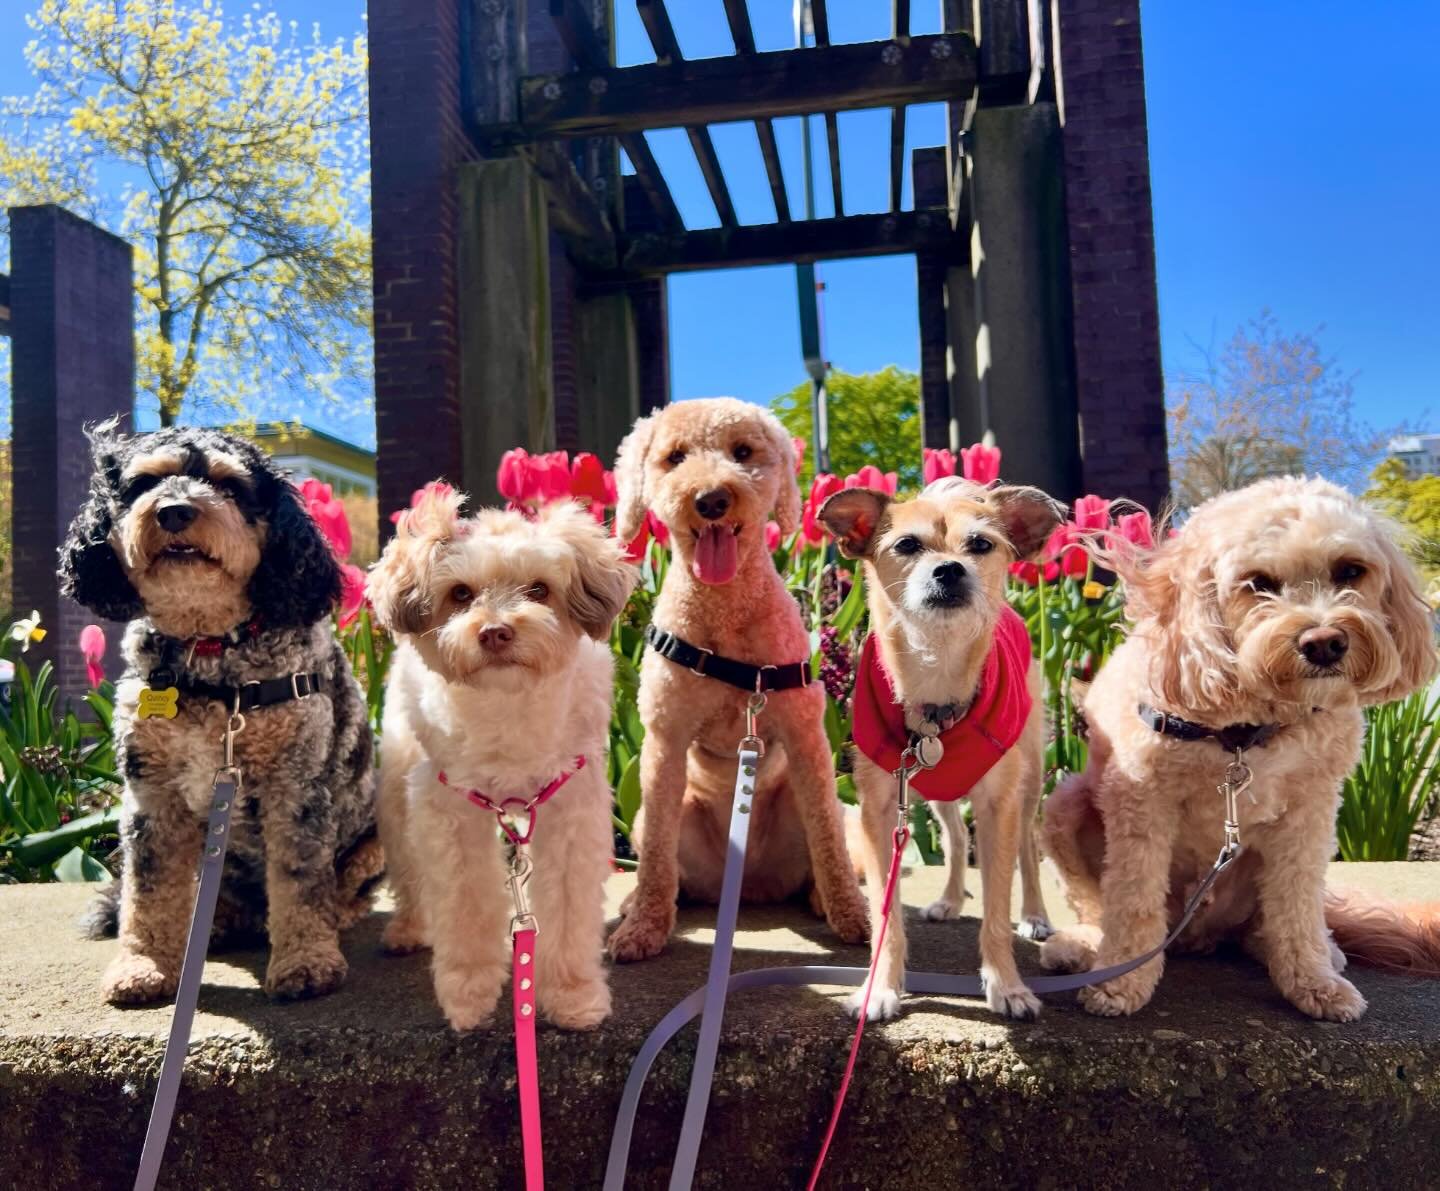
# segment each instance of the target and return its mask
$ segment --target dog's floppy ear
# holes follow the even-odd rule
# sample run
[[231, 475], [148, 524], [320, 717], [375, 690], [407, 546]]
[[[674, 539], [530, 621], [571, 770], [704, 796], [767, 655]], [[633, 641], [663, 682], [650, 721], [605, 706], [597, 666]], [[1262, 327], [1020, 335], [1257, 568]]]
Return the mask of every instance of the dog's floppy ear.
[[778, 418], [767, 411], [762, 411], [762, 423], [771, 447], [781, 462], [782, 473], [779, 478], [776, 499], [775, 515], [782, 537], [788, 537], [799, 527], [801, 512], [801, 498], [796, 471], [795, 449], [790, 435]]
[[560, 502], [545, 508], [540, 515], [540, 524], [566, 542], [575, 555], [575, 574], [566, 591], [567, 614], [583, 631], [596, 640], [607, 640], [613, 622], [623, 609], [639, 577], [637, 569], [625, 561], [620, 541], [606, 534], [603, 527], [574, 502]]
[[256, 487], [266, 525], [265, 541], [258, 564], [250, 580], [248, 593], [254, 613], [268, 628], [304, 627], [315, 623], [329, 614], [341, 595], [341, 571], [333, 550], [302, 502], [301, 494], [261, 451], [242, 455], [249, 459], [255, 474]]
[[62, 593], [105, 619], [121, 621], [135, 618], [143, 613], [143, 604], [109, 541], [113, 528], [111, 509], [120, 475], [119, 449], [123, 440], [116, 434], [116, 421], [110, 420], [89, 431], [94, 462], [89, 497], [75, 515], [59, 553], [59, 579]]
[[1377, 527], [1376, 538], [1387, 564], [1388, 574], [1382, 608], [1399, 660], [1399, 672], [1393, 682], [1380, 691], [1365, 694], [1364, 703], [1383, 703], [1404, 697], [1425, 686], [1434, 678], [1437, 667], [1436, 644], [1432, 613], [1422, 593], [1414, 566], [1383, 527]]
[[430, 572], [438, 547], [454, 539], [460, 532], [459, 510], [465, 500], [464, 495], [442, 485], [429, 485], [414, 507], [402, 513], [395, 533], [367, 578], [366, 590], [378, 623], [383, 627], [398, 633], [416, 633], [422, 631], [431, 612]]
[[646, 459], [653, 440], [659, 415], [652, 414], [638, 420], [620, 445], [614, 469], [617, 489], [617, 501], [615, 517], [615, 537], [628, 544], [638, 535], [645, 520], [648, 507], [648, 499], [645, 489]]
[[1029, 486], [1000, 484], [985, 492], [985, 501], [998, 509], [1002, 525], [1017, 558], [1023, 560], [1036, 554], [1065, 517], [1066, 508], [1040, 489]]
[[818, 519], [836, 540], [842, 555], [855, 560], [867, 556], [876, 531], [882, 521], [891, 499], [886, 493], [871, 489], [857, 487], [836, 493], [824, 502], [818, 514]]

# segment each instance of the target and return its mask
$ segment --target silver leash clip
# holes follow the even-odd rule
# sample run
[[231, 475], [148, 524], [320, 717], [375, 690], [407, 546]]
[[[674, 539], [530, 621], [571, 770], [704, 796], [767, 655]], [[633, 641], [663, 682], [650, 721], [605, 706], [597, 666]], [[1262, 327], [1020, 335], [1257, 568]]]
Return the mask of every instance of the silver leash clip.
[[1234, 760], [1227, 765], [1223, 782], [1216, 788], [1225, 801], [1225, 843], [1221, 854], [1222, 862], [1232, 859], [1240, 852], [1240, 831], [1238, 819], [1238, 800], [1240, 795], [1248, 790], [1253, 780], [1253, 773], [1244, 758], [1244, 750], [1236, 748]]
[[518, 844], [513, 847], [507, 880], [511, 893], [514, 910], [510, 925], [511, 938], [520, 931], [527, 929], [538, 933], [538, 923], [529, 905], [526, 889], [533, 867], [526, 845]]
[[739, 743], [738, 751], [743, 752], [750, 751], [762, 758], [765, 754], [765, 746], [758, 734], [758, 717], [767, 705], [767, 697], [760, 687], [760, 677], [757, 676], [756, 691], [748, 696], [745, 711], [745, 735]]

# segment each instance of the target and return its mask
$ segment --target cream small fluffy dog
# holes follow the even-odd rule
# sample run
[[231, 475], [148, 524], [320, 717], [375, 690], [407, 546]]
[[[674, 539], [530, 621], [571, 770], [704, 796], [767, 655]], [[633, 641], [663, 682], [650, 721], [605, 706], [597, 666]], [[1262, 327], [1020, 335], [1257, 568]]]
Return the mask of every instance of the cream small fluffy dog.
[[[1046, 966], [1078, 969], [1123, 962], [1159, 944], [1221, 847], [1225, 806], [1216, 788], [1231, 757], [1214, 739], [1184, 740], [1156, 732], [1137, 712], [1141, 704], [1215, 730], [1232, 725], [1275, 725], [1271, 740], [1245, 754], [1255, 780], [1238, 802], [1243, 856], [1223, 875], [1176, 948], [1203, 952], [1234, 936], [1266, 964], [1276, 988], [1301, 1011], [1318, 1019], [1354, 1021], [1367, 1007], [1361, 994], [1340, 973], [1346, 958], [1329, 931], [1357, 958], [1430, 950], [1429, 965], [1440, 963], [1440, 932], [1423, 920], [1327, 897], [1323, 881], [1336, 844], [1334, 827], [1341, 783], [1358, 759], [1364, 728], [1362, 707], [1402, 697], [1427, 683], [1437, 668], [1432, 623], [1412, 569], [1379, 521], [1345, 491], [1323, 480], [1286, 478], [1265, 481], [1201, 505], [1177, 536], [1146, 552], [1114, 550], [1112, 563], [1124, 581], [1132, 633], [1099, 674], [1084, 703], [1090, 730], [1089, 767], [1054, 792], [1046, 807], [1045, 844], [1065, 877], [1069, 897], [1084, 926], [1052, 936], [1041, 953]], [[1081, 991], [1084, 1007], [1104, 1015], [1131, 1014], [1148, 1003], [1163, 972], [1163, 955], [1127, 975]]]
[[[961, 719], [980, 693], [982, 675], [1006, 602], [1004, 593], [1009, 562], [1034, 554], [1062, 518], [1063, 508], [1037, 489], [1012, 486], [985, 488], [954, 477], [932, 483], [914, 500], [899, 502], [871, 489], [851, 489], [832, 496], [819, 514], [847, 557], [863, 559], [872, 632], [910, 733], [925, 719], [924, 705], [950, 708]], [[1041, 668], [1031, 664], [1024, 679], [1033, 700], [1018, 739], [971, 790], [984, 901], [979, 943], [988, 1005], [1004, 1016], [1027, 1019], [1039, 1013], [1040, 1001], [1024, 986], [1014, 959], [1010, 913], [1012, 880], [1018, 858], [1022, 877], [1022, 934], [1043, 939], [1050, 929], [1039, 885], [1035, 824], [1042, 792], [1044, 725]], [[897, 811], [896, 778], [855, 747], [852, 754], [864, 829], [862, 853], [872, 910], [871, 939], [879, 936], [881, 896], [892, 853]], [[959, 800], [931, 802], [945, 829], [948, 876], [945, 894], [925, 911], [932, 919], [958, 917], [963, 903], [967, 840]], [[867, 1013], [872, 1021], [898, 1013], [907, 946], [902, 913], [893, 907]], [[858, 1013], [862, 992], [851, 999]]]
[[397, 907], [383, 939], [388, 951], [403, 952], [430, 945], [437, 1000], [454, 1029], [469, 1029], [489, 1022], [508, 975], [507, 925], [513, 912], [495, 815], [467, 800], [465, 789], [480, 790], [497, 803], [506, 798], [528, 799], [562, 773], [575, 773], [537, 812], [529, 895], [541, 932], [536, 961], [537, 1006], [546, 1019], [565, 1028], [593, 1028], [609, 1014], [610, 994], [603, 959], [603, 888], [612, 860], [611, 797], [605, 766], [613, 677], [608, 635], [637, 578], [615, 542], [579, 506], [566, 502], [547, 507], [533, 523], [518, 513], [489, 510], [462, 520], [459, 494], [433, 491], [405, 515], [370, 578], [369, 590], [378, 618], [399, 640], [388, 678], [378, 815]]
[[[794, 532], [801, 507], [792, 443], [777, 419], [759, 407], [732, 398], [680, 402], [638, 422], [621, 446], [615, 471], [618, 485], [617, 534], [632, 540], [651, 509], [670, 530], [674, 556], [654, 611], [655, 624], [700, 648], [751, 665], [793, 663], [810, 657], [809, 635], [764, 543], [764, 523], [773, 509], [783, 534]], [[637, 888], [608, 944], [617, 960], [641, 960], [661, 952], [675, 923], [677, 892], [710, 902], [718, 900], [726, 854], [739, 742], [745, 731], [746, 692], [715, 678], [701, 676], [650, 649], [642, 662], [639, 707], [646, 734], [641, 757], [642, 804]], [[820, 681], [770, 694], [758, 727], [767, 749], [759, 770], [741, 895], [748, 901], [779, 901], [810, 888], [838, 936], [853, 943], [865, 938], [867, 913], [845, 846], [831, 752], [823, 726], [824, 688]]]

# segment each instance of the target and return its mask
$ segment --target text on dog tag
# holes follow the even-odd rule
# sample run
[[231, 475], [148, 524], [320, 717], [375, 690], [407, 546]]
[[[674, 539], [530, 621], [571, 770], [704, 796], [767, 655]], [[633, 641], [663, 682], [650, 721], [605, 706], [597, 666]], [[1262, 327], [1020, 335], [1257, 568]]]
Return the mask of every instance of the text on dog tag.
[[157, 716], [169, 719], [175, 718], [178, 710], [178, 689], [172, 686], [164, 689], [141, 688], [137, 709], [137, 717], [142, 719]]

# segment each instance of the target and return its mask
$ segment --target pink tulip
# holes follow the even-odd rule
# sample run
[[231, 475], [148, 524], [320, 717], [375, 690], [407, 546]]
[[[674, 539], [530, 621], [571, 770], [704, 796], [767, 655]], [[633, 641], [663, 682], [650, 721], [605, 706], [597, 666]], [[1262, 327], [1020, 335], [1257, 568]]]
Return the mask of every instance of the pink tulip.
[[618, 489], [613, 471], [605, 470], [603, 474], [603, 485], [604, 491], [603, 504], [608, 508], [614, 508], [618, 502]]
[[953, 476], [956, 470], [956, 459], [954, 454], [947, 449], [924, 448], [923, 453], [923, 482], [927, 485], [941, 478]]
[[668, 547], [671, 539], [670, 532], [667, 525], [651, 511], [647, 511], [647, 520], [651, 534], [660, 545]]
[[842, 490], [846, 486], [840, 478], [830, 473], [818, 472], [814, 477], [809, 498], [810, 502], [817, 510], [829, 497]]
[[987, 446], [981, 443], [962, 448], [960, 452], [963, 478], [978, 484], [990, 484], [999, 478], [1002, 454], [999, 448]]
[[766, 521], [764, 528], [764, 539], [767, 551], [773, 553], [779, 549], [782, 539], [781, 529], [776, 521]]
[[604, 503], [606, 497], [605, 470], [600, 459], [593, 454], [586, 452], [578, 452], [570, 466], [569, 487], [569, 494], [587, 503]]
[[1109, 506], [1110, 502], [1104, 498], [1093, 495], [1081, 496], [1074, 504], [1074, 523], [1081, 531], [1097, 531], [1107, 529], [1110, 524]]
[[348, 556], [352, 545], [352, 537], [343, 503], [332, 495], [331, 486], [312, 479], [306, 479], [300, 486], [300, 492], [307, 511], [315, 521], [337, 557], [343, 559]]
[[503, 453], [497, 472], [497, 490], [506, 500], [513, 503], [519, 503], [529, 499], [531, 460], [528, 452], [522, 448], [514, 448]]
[[1152, 549], [1155, 544], [1152, 520], [1148, 512], [1142, 509], [1134, 512], [1123, 514], [1115, 521], [1119, 537], [1141, 549]]
[[97, 625], [91, 624], [84, 627], [79, 634], [79, 646], [86, 663], [87, 682], [91, 688], [98, 688], [104, 680], [103, 663], [106, 646], [106, 642], [103, 630]]
[[882, 473], [875, 465], [865, 465], [856, 473], [846, 477], [843, 484], [844, 489], [865, 488], [884, 492], [891, 496], [895, 495], [898, 485], [898, 476], [896, 472]]
[[[448, 495], [454, 492], [453, 486], [442, 480], [434, 480], [426, 483], [423, 487], [412, 492], [409, 508], [415, 508], [427, 494], [433, 492], [439, 495]], [[405, 510], [396, 510], [388, 516], [392, 524], [398, 524]]]
[[794, 456], [795, 473], [798, 474], [803, 470], [805, 452], [807, 448], [807, 442], [803, 437], [797, 436], [792, 436], [791, 440]]
[[341, 568], [342, 592], [338, 618], [339, 627], [343, 629], [349, 626], [356, 618], [365, 601], [366, 585], [366, 572], [353, 564], [343, 564]]
[[1009, 573], [1024, 585], [1033, 587], [1038, 583], [1040, 576], [1040, 569], [1035, 563], [1023, 560], [1010, 563]]
[[[1086, 536], [1073, 522], [1067, 522], [1053, 531], [1045, 546], [1045, 557], [1058, 565], [1057, 574], [1061, 571], [1069, 577], [1082, 578], [1088, 571], [1088, 556], [1085, 546]], [[1050, 568], [1047, 564], [1045, 571], [1047, 580], [1051, 578]]]

